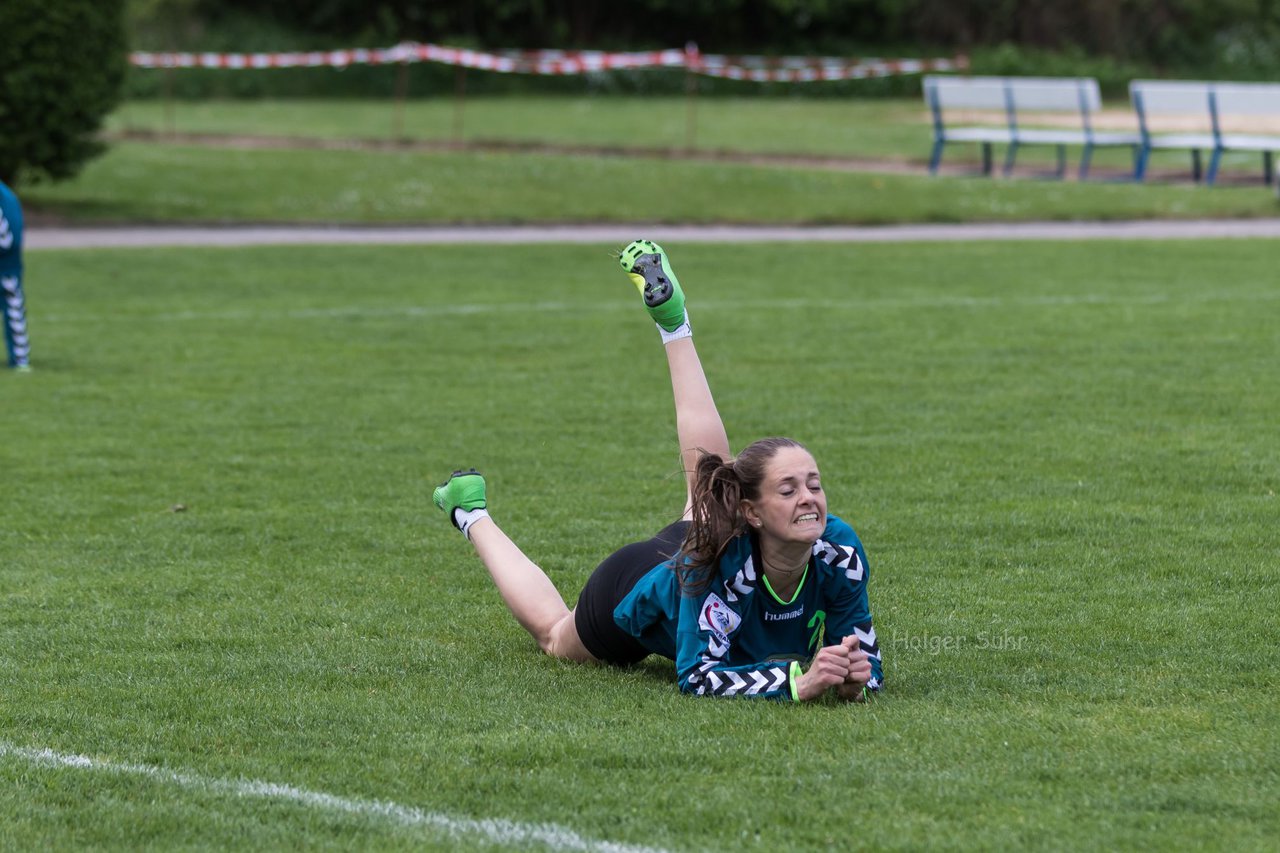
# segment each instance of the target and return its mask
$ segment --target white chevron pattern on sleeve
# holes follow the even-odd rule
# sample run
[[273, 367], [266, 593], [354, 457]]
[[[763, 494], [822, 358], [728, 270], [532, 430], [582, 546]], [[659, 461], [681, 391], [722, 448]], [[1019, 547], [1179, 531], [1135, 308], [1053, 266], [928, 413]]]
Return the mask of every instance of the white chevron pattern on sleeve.
[[871, 627], [869, 631], [864, 631], [855, 626], [854, 632], [859, 642], [860, 648], [866, 652], [869, 657], [877, 660], [881, 660], [881, 656], [876, 644], [877, 640], [874, 627]]
[[705, 688], [698, 692], [720, 696], [733, 696], [738, 695], [755, 696], [781, 689], [787, 682], [788, 672], [785, 667], [773, 667], [763, 670], [748, 671], [743, 673], [731, 671], [721, 673], [713, 672], [707, 673]]
[[715, 692], [715, 686], [718, 682], [719, 676], [712, 671], [723, 662], [723, 657], [728, 651], [727, 643], [719, 644], [714, 636], [709, 641], [708, 648], [700, 656], [700, 663], [688, 679], [689, 684], [694, 687], [695, 694], [702, 695]]
[[726, 600], [732, 602], [738, 601], [740, 596], [744, 597], [754, 592], [757, 576], [752, 556], [748, 556], [742, 568], [737, 572], [733, 578], [725, 582]]
[[854, 582], [860, 581], [864, 578], [865, 567], [856, 549], [850, 546], [834, 545], [821, 539], [814, 543], [813, 553], [825, 562], [837, 569], [843, 570], [847, 578]]
[[5, 317], [3, 325], [7, 329], [12, 347], [12, 355], [18, 359], [18, 363], [24, 363], [29, 356], [30, 349], [25, 320], [25, 308], [19, 289], [19, 282], [16, 276], [0, 277], [0, 289], [3, 293], [5, 304], [4, 313]]
[[0, 212], [0, 249], [7, 250], [11, 248], [14, 241], [14, 236], [7, 218]]

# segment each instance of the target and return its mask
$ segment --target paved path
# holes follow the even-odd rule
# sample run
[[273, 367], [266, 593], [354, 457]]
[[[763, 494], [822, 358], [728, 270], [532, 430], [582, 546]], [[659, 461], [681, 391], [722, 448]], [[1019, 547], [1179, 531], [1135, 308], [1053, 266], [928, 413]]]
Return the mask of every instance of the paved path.
[[145, 226], [79, 228], [28, 226], [24, 247], [30, 250], [81, 248], [176, 246], [226, 246], [315, 244], [520, 244], [549, 242], [623, 244], [640, 235], [660, 241], [721, 243], [759, 241], [804, 242], [915, 242], [1001, 240], [1181, 239], [1222, 238], [1280, 238], [1280, 218], [1257, 220], [999, 223], [797, 227], [706, 225], [658, 225], [641, 223], [626, 225], [368, 227], [364, 226], [231, 226], [225, 227]]

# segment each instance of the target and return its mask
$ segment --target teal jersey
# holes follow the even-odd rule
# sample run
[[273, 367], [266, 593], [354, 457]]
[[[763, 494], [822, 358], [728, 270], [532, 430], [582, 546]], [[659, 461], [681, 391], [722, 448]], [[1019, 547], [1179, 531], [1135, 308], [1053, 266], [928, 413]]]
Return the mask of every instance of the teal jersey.
[[709, 587], [696, 594], [682, 594], [671, 560], [652, 568], [614, 610], [614, 621], [651, 651], [674, 660], [681, 691], [702, 695], [793, 698], [793, 681], [800, 671], [799, 664], [810, 660], [820, 647], [838, 643], [846, 636], [855, 635], [873, 664], [869, 689], [879, 690], [883, 680], [881, 656], [870, 614], [867, 592], [867, 561], [862, 544], [850, 525], [831, 515], [821, 538], [816, 543], [802, 582], [790, 602], [776, 598], [757, 569], [760, 559], [753, 535], [744, 534], [732, 541], [715, 569]]
[[8, 186], [0, 181], [0, 272], [21, 276], [22, 270], [23, 217], [21, 207], [17, 197]]
[[30, 344], [27, 332], [24, 294], [22, 279], [23, 217], [19, 200], [9, 187], [0, 181], [0, 321], [10, 367], [29, 368]]

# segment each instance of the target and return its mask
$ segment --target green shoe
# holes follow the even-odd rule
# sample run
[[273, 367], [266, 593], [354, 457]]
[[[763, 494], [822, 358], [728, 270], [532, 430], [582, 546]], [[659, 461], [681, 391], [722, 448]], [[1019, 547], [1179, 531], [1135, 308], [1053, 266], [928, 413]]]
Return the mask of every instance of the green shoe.
[[454, 516], [454, 510], [459, 509], [466, 511], [487, 508], [484, 479], [476, 469], [472, 468], [466, 471], [458, 470], [453, 472], [449, 479], [434, 490], [433, 500], [437, 507], [446, 512], [451, 522], [457, 527], [461, 528]]
[[677, 279], [672, 271], [665, 253], [657, 244], [647, 240], [636, 240], [622, 250], [619, 256], [620, 264], [636, 286], [643, 298], [648, 312], [658, 325], [668, 332], [672, 332], [685, 322], [685, 297]]

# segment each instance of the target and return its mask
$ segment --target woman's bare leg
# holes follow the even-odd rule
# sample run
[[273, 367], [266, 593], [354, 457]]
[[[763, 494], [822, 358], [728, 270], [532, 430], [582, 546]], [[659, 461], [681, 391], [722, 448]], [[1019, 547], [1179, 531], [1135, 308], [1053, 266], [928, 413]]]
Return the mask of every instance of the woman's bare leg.
[[551, 656], [583, 662], [596, 660], [582, 643], [577, 632], [573, 614], [545, 572], [522, 552], [490, 517], [476, 522], [469, 531], [471, 540], [508, 608], [519, 622], [534, 638], [542, 650]]
[[715, 453], [727, 459], [731, 454], [725, 428], [717, 409], [692, 338], [686, 337], [670, 341], [665, 345], [675, 404], [677, 435], [683, 469], [686, 474], [686, 501], [684, 517], [689, 517], [695, 468], [698, 458], [704, 453]]
[[[574, 615], [543, 570], [530, 560], [487, 514], [482, 478], [474, 471], [457, 473], [435, 493], [435, 501], [471, 541], [509, 610], [548, 655], [584, 662], [597, 660], [583, 644], [577, 632]], [[680, 304], [652, 306], [650, 310], [663, 334], [675, 404], [678, 445], [686, 478], [685, 519], [690, 516], [693, 475], [698, 458], [707, 451], [727, 458], [731, 455], [726, 432], [715, 404], [694, 343], [683, 306], [683, 295], [659, 246], [640, 240], [623, 250], [623, 265], [644, 295], [647, 286], [664, 285], [669, 277]]]
[[517, 620], [533, 637], [544, 652], [552, 656], [583, 662], [596, 660], [583, 644], [577, 632], [573, 614], [545, 572], [528, 558], [488, 515], [483, 477], [473, 469], [467, 472], [458, 471], [435, 491], [433, 500], [472, 543], [505, 603]]
[[730, 452], [726, 432], [715, 404], [694, 344], [683, 292], [664, 250], [653, 241], [635, 240], [619, 253], [620, 264], [637, 288], [650, 315], [658, 326], [667, 354], [675, 404], [678, 444], [686, 477], [686, 503], [684, 517], [689, 518], [695, 466], [703, 452], [713, 453], [728, 459]]

